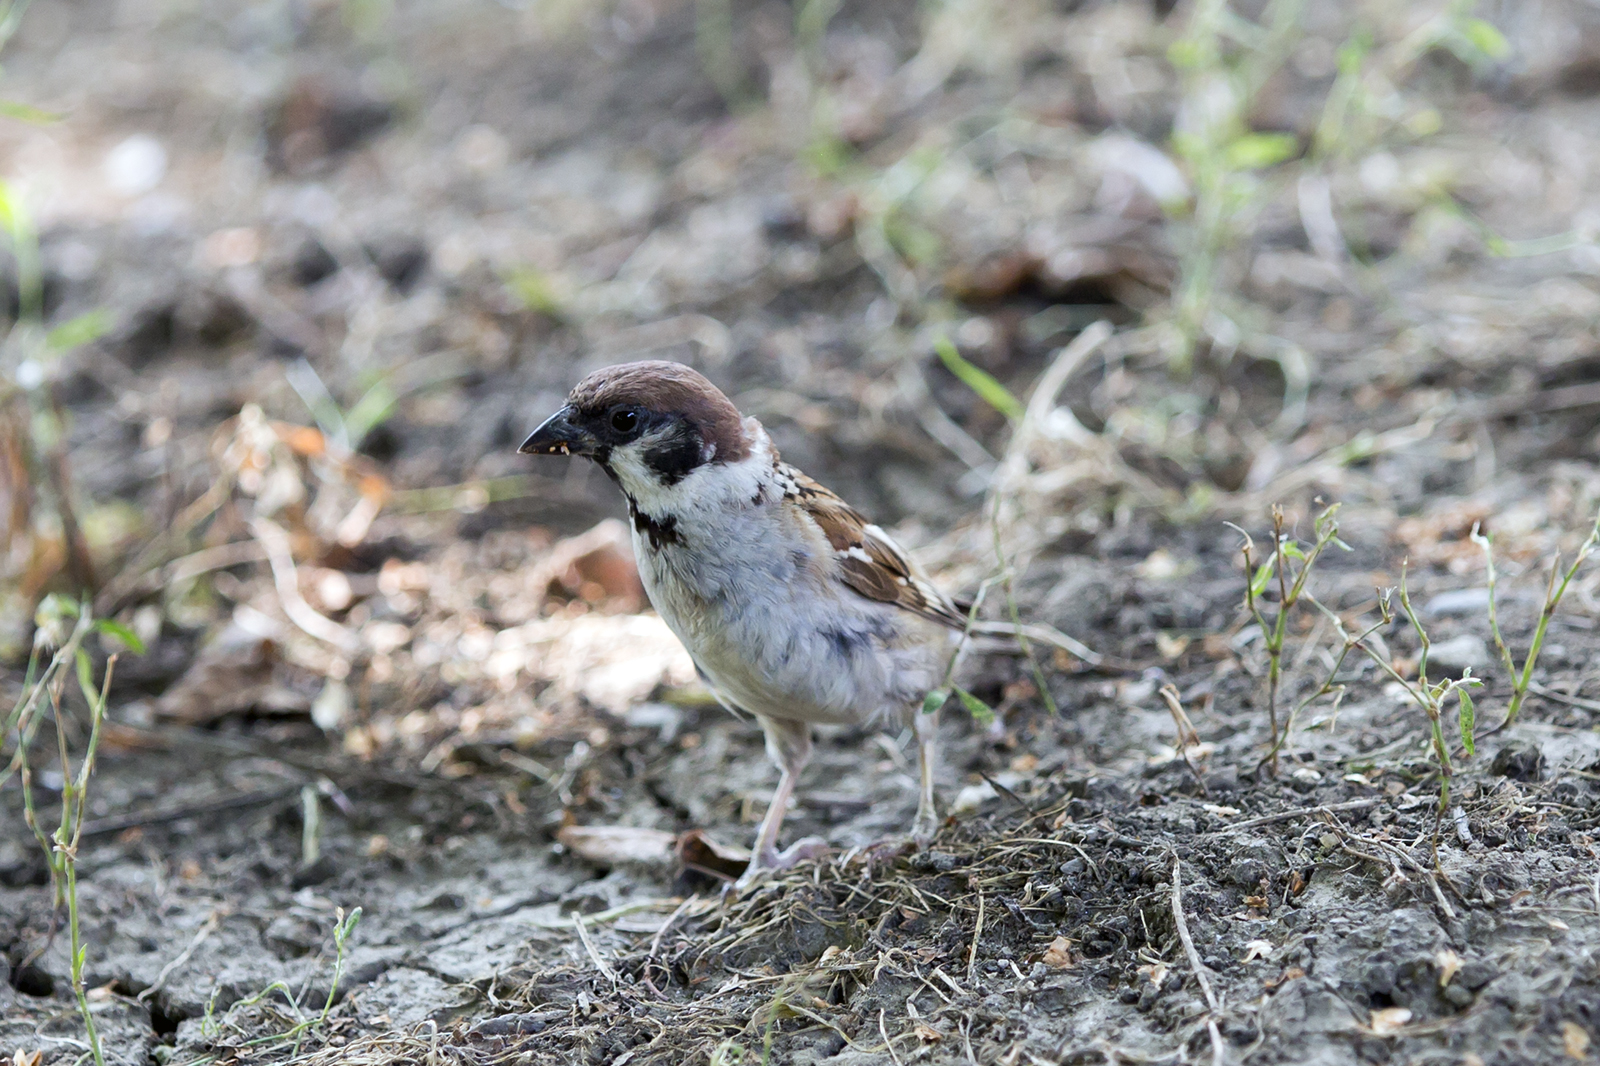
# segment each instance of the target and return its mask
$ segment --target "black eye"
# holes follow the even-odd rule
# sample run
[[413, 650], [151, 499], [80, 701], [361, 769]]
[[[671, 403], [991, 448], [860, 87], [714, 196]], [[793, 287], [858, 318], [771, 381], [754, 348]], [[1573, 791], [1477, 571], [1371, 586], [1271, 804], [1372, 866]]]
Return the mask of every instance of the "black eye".
[[636, 429], [638, 424], [638, 415], [634, 410], [622, 409], [613, 413], [610, 420], [613, 429], [620, 433], [630, 433]]

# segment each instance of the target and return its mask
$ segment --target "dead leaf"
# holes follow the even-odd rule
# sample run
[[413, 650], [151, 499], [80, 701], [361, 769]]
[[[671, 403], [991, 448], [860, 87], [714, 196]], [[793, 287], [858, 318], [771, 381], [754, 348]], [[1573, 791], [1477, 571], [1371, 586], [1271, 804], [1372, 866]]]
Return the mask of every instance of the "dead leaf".
[[1157, 632], [1155, 638], [1157, 649], [1162, 658], [1167, 661], [1173, 661], [1182, 656], [1189, 646], [1191, 638], [1183, 635], [1176, 636], [1163, 632]]
[[26, 1052], [19, 1048], [15, 1052], [12, 1058], [11, 1066], [39, 1066], [42, 1059], [42, 1051]]
[[1371, 1030], [1380, 1035], [1391, 1035], [1401, 1030], [1413, 1018], [1413, 1013], [1410, 1009], [1401, 1007], [1393, 1007], [1371, 1011]]
[[1288, 982], [1305, 976], [1305, 971], [1299, 967], [1290, 967], [1277, 977], [1264, 981], [1264, 987], [1270, 991]]
[[686, 832], [677, 838], [676, 847], [677, 855], [685, 866], [708, 874], [733, 880], [743, 874], [749, 863], [750, 853], [745, 849], [716, 841], [702, 830], [696, 829]]
[[281, 633], [272, 621], [256, 612], [236, 611], [233, 621], [199, 653], [192, 665], [154, 704], [157, 717], [193, 724], [209, 722], [227, 715], [251, 710], [303, 713], [310, 708], [303, 696], [274, 682]]
[[1446, 987], [1461, 968], [1463, 964], [1462, 958], [1452, 950], [1445, 948], [1436, 953], [1434, 960], [1439, 972], [1438, 984], [1440, 988]]
[[602, 865], [629, 863], [664, 865], [671, 859], [676, 838], [674, 834], [659, 830], [622, 826], [566, 826], [557, 833], [557, 839], [575, 854], [588, 861]]
[[1149, 964], [1139, 967], [1137, 972], [1146, 976], [1150, 981], [1152, 985], [1158, 988], [1162, 985], [1169, 971], [1168, 967], [1164, 962], [1163, 963]]
[[1262, 939], [1250, 940], [1245, 946], [1246, 950], [1245, 955], [1242, 961], [1247, 963], [1259, 958], [1265, 959], [1270, 958], [1276, 947], [1269, 941]]
[[1070, 952], [1071, 943], [1066, 937], [1058, 936], [1051, 943], [1044, 952], [1041, 960], [1045, 965], [1058, 969], [1066, 969], [1072, 967], [1075, 961]]
[[1570, 926], [1562, 920], [1549, 917], [1542, 918], [1547, 926], [1553, 929], [1564, 931], [1570, 930]]
[[1578, 1060], [1582, 1060], [1586, 1058], [1591, 1039], [1590, 1035], [1586, 1029], [1573, 1021], [1564, 1021], [1562, 1025], [1562, 1032], [1565, 1051], [1568, 1057]]
[[936, 1043], [941, 1041], [944, 1037], [939, 1032], [926, 1024], [919, 1022], [914, 1026], [913, 1031], [917, 1037], [925, 1043]]
[[626, 525], [617, 519], [607, 519], [583, 533], [557, 542], [529, 578], [529, 584], [546, 592], [557, 590], [567, 598], [578, 598], [592, 604], [606, 603], [620, 613], [635, 613], [644, 605], [644, 592], [632, 553], [631, 538]]

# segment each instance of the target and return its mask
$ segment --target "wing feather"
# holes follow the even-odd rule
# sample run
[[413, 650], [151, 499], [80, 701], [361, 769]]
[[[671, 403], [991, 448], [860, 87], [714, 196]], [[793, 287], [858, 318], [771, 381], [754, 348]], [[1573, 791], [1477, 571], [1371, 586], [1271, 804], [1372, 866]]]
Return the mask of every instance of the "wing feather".
[[779, 470], [787, 495], [820, 529], [834, 552], [841, 580], [855, 592], [867, 598], [896, 605], [921, 616], [954, 628], [964, 628], [967, 619], [953, 601], [933, 586], [890, 536], [826, 487], [788, 464], [780, 464]]

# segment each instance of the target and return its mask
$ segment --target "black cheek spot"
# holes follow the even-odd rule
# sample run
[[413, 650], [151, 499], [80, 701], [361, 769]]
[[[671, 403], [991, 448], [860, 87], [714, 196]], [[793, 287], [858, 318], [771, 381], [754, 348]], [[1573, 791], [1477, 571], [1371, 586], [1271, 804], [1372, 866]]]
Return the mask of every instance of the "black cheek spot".
[[791, 560], [792, 564], [797, 571], [805, 569], [810, 560], [810, 555], [805, 551], [800, 549], [796, 549], [791, 552]]
[[646, 466], [655, 474], [662, 484], [669, 486], [674, 485], [702, 464], [703, 446], [699, 431], [692, 423], [685, 420], [674, 426], [671, 432], [653, 446], [643, 452], [641, 457]]

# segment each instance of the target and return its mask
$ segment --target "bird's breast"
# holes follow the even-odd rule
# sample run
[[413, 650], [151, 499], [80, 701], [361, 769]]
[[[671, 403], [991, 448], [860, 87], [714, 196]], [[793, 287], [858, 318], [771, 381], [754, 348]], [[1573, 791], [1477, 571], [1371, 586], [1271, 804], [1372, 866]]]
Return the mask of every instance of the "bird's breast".
[[[721, 695], [746, 711], [771, 717], [823, 723], [856, 724], [899, 716], [937, 682], [942, 668], [943, 642], [923, 640], [919, 618], [858, 596], [833, 579], [827, 569], [828, 555], [798, 530], [788, 530], [770, 522], [759, 528], [730, 528], [704, 543], [701, 529], [680, 519], [674, 523], [658, 518], [634, 525], [633, 536], [641, 579], [653, 605]], [[669, 538], [659, 534], [662, 527], [673, 530]]]

